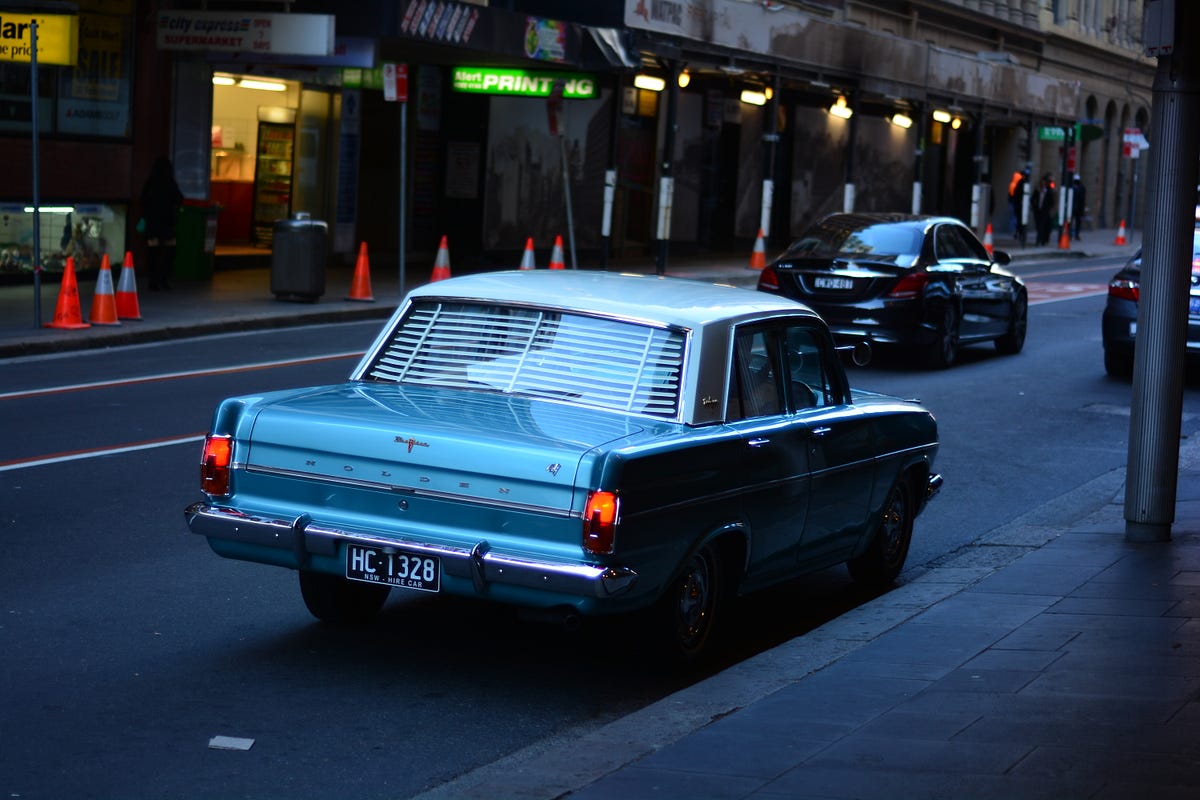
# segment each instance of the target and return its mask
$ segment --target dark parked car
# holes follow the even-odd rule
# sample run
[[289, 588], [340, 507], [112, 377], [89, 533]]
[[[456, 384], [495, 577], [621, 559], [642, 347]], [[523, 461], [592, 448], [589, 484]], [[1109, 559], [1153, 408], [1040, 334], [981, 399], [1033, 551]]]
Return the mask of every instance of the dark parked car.
[[[1118, 377], [1128, 377], [1132, 375], [1135, 338], [1137, 330], [1137, 306], [1140, 290], [1142, 249], [1139, 249], [1109, 282], [1107, 301], [1102, 317], [1102, 332], [1105, 368], [1108, 374]], [[1189, 297], [1187, 340], [1187, 353], [1193, 358], [1200, 358], [1200, 226], [1194, 232]]]
[[345, 383], [231, 398], [219, 405], [203, 449], [200, 487], [207, 497], [186, 509], [186, 523], [220, 555], [297, 570], [302, 598], [315, 617], [332, 622], [361, 622], [379, 610], [391, 589], [460, 595], [533, 608], [571, 621], [582, 615], [642, 611], [668, 653], [688, 660], [703, 652], [729, 597], [846, 561], [856, 580], [883, 585], [897, 577], [907, 555], [914, 519], [942, 482], [932, 466], [938, 446], [936, 420], [919, 404], [850, 388], [824, 321], [799, 303], [740, 289], [679, 280], [589, 272], [533, 270], [483, 274], [440, 281], [412, 291]]
[[1018, 354], [1025, 344], [1028, 298], [1022, 280], [1002, 267], [1010, 262], [1008, 254], [998, 250], [992, 256], [967, 226], [955, 218], [884, 213], [838, 213], [819, 220], [762, 271], [757, 289], [799, 300], [819, 313], [839, 340], [864, 340], [917, 352], [933, 367], [946, 367], [956, 359], [960, 345], [992, 340], [998, 352]]

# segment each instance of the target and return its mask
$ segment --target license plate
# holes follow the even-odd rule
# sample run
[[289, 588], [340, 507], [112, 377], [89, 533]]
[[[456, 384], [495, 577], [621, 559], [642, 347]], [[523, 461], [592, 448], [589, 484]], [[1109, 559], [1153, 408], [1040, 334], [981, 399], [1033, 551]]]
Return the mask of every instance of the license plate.
[[1200, 316], [1200, 297], [1192, 296], [1189, 303], [1189, 315], [1194, 316]]
[[380, 548], [367, 547], [348, 544], [345, 576], [351, 580], [430, 592], [440, 592], [440, 581], [441, 567], [439, 558], [400, 550], [386, 551]]
[[848, 278], [823, 276], [815, 278], [814, 283], [815, 287], [821, 289], [828, 289], [845, 290], [852, 289], [854, 285], [853, 279]]

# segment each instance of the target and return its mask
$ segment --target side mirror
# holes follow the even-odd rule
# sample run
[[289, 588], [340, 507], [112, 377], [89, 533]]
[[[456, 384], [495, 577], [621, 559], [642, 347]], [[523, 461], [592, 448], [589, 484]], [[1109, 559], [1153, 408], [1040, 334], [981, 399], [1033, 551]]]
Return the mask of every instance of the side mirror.
[[1012, 259], [1010, 255], [1007, 251], [995, 250], [992, 255], [993, 262], [1001, 266], [1006, 266], [1010, 264]]

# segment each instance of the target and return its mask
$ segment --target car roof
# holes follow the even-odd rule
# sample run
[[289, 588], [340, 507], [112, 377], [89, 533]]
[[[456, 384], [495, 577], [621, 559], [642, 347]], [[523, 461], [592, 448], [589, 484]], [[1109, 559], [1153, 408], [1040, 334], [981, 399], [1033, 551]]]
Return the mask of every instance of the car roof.
[[926, 228], [933, 223], [952, 223], [965, 226], [963, 222], [957, 218], [943, 215], [918, 215], [896, 212], [838, 212], [825, 216], [821, 221], [836, 219], [844, 224], [848, 223], [857, 227], [864, 227], [877, 224], [899, 224], [914, 223], [921, 224]]
[[489, 301], [554, 308], [565, 311], [577, 311], [688, 328], [698, 328], [716, 321], [775, 316], [782, 313], [816, 316], [806, 305], [780, 296], [719, 284], [660, 276], [584, 270], [554, 270], [543, 269], [491, 272], [452, 278], [424, 285], [409, 292], [409, 299], [429, 298]]

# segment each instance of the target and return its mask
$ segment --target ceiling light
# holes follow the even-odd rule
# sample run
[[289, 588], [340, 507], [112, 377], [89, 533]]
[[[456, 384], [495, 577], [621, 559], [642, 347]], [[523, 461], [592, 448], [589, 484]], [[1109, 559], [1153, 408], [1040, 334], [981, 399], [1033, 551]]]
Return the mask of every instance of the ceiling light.
[[691, 78], [689, 71], [684, 70], [679, 74], [678, 79], [678, 84], [680, 88], [684, 88], [688, 86], [690, 82]]
[[639, 74], [634, 77], [634, 86], [641, 89], [657, 92], [661, 92], [665, 87], [666, 83], [664, 79], [660, 77], [644, 74]]
[[212, 84], [224, 86], [232, 86], [236, 84], [236, 80], [233, 76], [221, 74], [214, 74], [212, 78]]
[[932, 119], [940, 123], [948, 123], [952, 120], [950, 113], [944, 110], [938, 109], [932, 112]]
[[768, 98], [764, 92], [749, 90], [742, 90], [740, 98], [743, 103], [759, 106], [765, 105]]
[[264, 81], [253, 79], [243, 78], [239, 80], [238, 85], [243, 88], [280, 92], [286, 90], [286, 85], [282, 83], [269, 81]]
[[908, 116], [902, 113], [895, 113], [891, 119], [892, 124], [902, 128], [907, 129], [911, 127], [914, 121]]
[[764, 91], [765, 96], [767, 100], [771, 100], [773, 97], [773, 90], [771, 87], [767, 87]]
[[958, 117], [954, 117], [951, 122], [952, 129], [957, 130], [961, 128], [962, 124], [962, 119]]
[[829, 113], [843, 119], [848, 119], [853, 115], [853, 111], [847, 104], [845, 96], [839, 96], [837, 100], [829, 109]]

